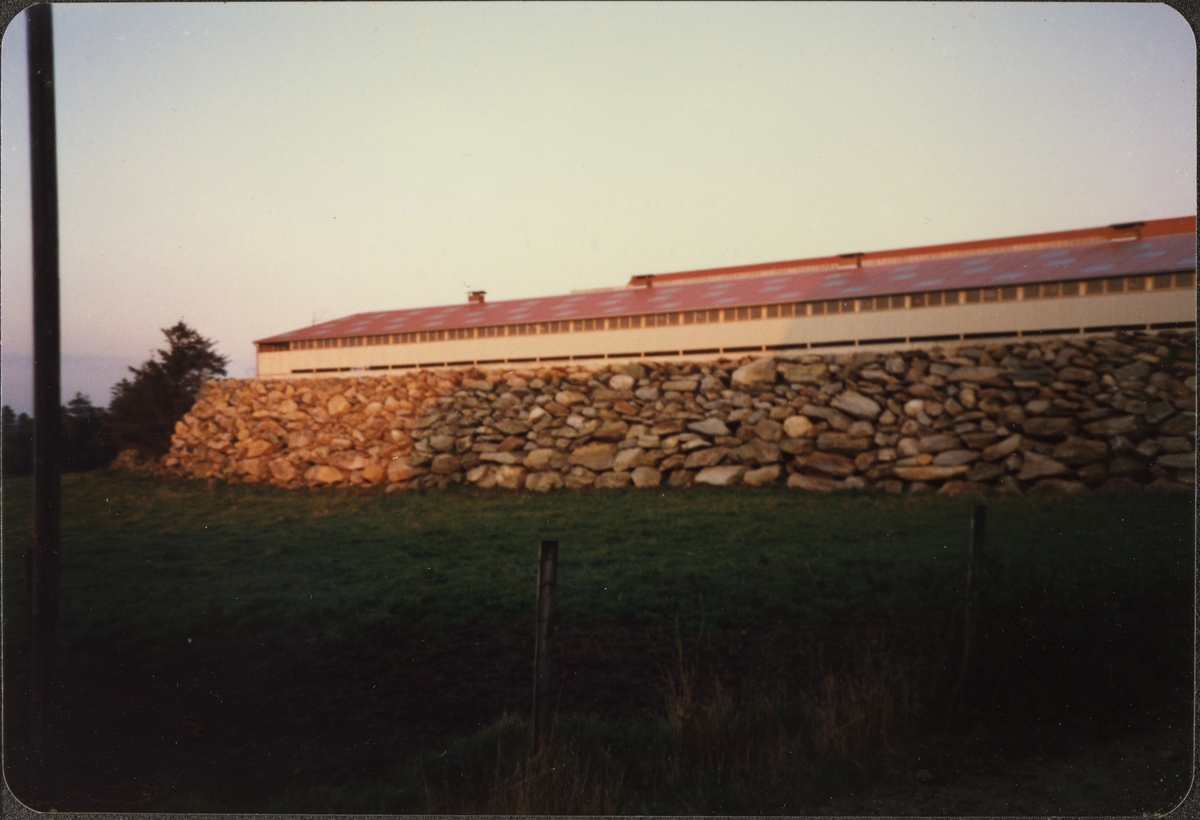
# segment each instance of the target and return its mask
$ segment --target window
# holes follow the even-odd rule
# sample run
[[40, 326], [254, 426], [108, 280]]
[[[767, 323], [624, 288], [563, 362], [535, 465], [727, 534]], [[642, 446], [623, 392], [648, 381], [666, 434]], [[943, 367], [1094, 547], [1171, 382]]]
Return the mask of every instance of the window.
[[940, 306], [943, 301], [943, 292], [935, 292], [933, 293], [926, 294], [926, 300], [928, 305], [933, 306]]
[[1104, 284], [1102, 280], [1087, 280], [1086, 285], [1086, 294], [1097, 294], [1102, 292]]
[[960, 292], [956, 290], [954, 291], [948, 291], [943, 294], [945, 305], [957, 305], [960, 301]]
[[872, 311], [874, 308], [875, 299], [873, 297], [870, 297], [859, 300], [859, 311]]
[[842, 299], [840, 302], [840, 311], [843, 313], [854, 313], [855, 299]]
[[1125, 278], [1117, 277], [1105, 280], [1105, 291], [1109, 293], [1119, 292], [1123, 292], [1125, 288]]
[[821, 315], [825, 313], [825, 302], [815, 302], [811, 304], [811, 313], [814, 315]]
[[790, 303], [779, 306], [781, 317], [788, 317], [793, 315], [796, 307], [793, 303]]
[[1007, 301], [1016, 300], [1018, 296], [1018, 290], [1017, 286], [1005, 286], [1000, 289], [1000, 296], [1002, 300]]
[[766, 318], [777, 318], [779, 314], [779, 305], [767, 305], [766, 308]]
[[1061, 292], [1063, 296], [1075, 296], [1079, 294], [1079, 284], [1078, 280], [1073, 282], [1069, 282], [1061, 283]]
[[825, 303], [825, 309], [827, 314], [838, 313], [840, 310], [840, 300], [827, 300]]
[[1039, 298], [1040, 292], [1040, 285], [1025, 285], [1023, 288], [1023, 298], [1028, 299]]
[[1175, 287], [1190, 287], [1194, 286], [1194, 273], [1179, 273], [1175, 275]]
[[640, 328], [642, 325], [642, 316], [631, 316], [630, 319], [630, 326], [633, 328]]
[[895, 309], [906, 307], [906, 297], [903, 295], [892, 295], [890, 299], [891, 308]]
[[925, 307], [925, 294], [913, 294], [911, 297], [911, 303], [912, 307]]
[[1153, 276], [1153, 289], [1160, 289], [1169, 288], [1171, 285], [1171, 274], [1161, 274]]
[[753, 306], [749, 308], [750, 312], [750, 319], [757, 320], [762, 318], [762, 310], [761, 306]]
[[999, 290], [995, 288], [988, 288], [983, 290], [983, 302], [994, 302], [999, 300]]
[[1127, 287], [1129, 291], [1142, 291], [1146, 289], [1146, 282], [1145, 277], [1138, 276], [1127, 277]]
[[965, 291], [965, 299], [966, 303], [979, 303], [981, 300], [981, 291], [978, 289], [970, 289]]

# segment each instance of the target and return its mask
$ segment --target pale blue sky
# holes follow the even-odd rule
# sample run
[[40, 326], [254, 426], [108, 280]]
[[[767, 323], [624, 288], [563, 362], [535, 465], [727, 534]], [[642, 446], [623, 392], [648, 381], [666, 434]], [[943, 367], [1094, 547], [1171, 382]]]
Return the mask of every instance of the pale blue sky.
[[[1196, 57], [1192, 30], [1172, 8], [1145, 4], [686, 4], [274, 4], [150, 4], [55, 6], [65, 400], [77, 389], [106, 405], [111, 385], [160, 345], [160, 329], [182, 318], [219, 344], [237, 378], [254, 372], [251, 340], [354, 312], [460, 302], [468, 289], [485, 289], [494, 300], [621, 284], [629, 275], [994, 237], [1196, 213]], [[19, 16], [4, 34], [0, 93], [0, 296], [4, 402], [29, 411], [31, 370], [28, 156], [24, 21]]]

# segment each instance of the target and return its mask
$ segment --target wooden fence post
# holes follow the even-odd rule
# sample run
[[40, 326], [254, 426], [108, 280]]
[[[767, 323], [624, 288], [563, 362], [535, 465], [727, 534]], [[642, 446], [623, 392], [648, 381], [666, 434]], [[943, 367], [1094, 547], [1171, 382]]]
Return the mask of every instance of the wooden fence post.
[[552, 671], [551, 657], [558, 549], [558, 540], [542, 540], [540, 546], [538, 573], [537, 616], [535, 651], [535, 675], [533, 705], [533, 741], [535, 753], [541, 750], [550, 727], [551, 713]]
[[979, 504], [974, 507], [971, 523], [971, 533], [968, 554], [962, 666], [960, 672], [959, 688], [965, 701], [968, 687], [973, 683], [974, 674], [973, 665], [977, 651], [975, 646], [979, 616], [979, 593], [981, 582], [980, 575], [985, 544], [986, 505]]

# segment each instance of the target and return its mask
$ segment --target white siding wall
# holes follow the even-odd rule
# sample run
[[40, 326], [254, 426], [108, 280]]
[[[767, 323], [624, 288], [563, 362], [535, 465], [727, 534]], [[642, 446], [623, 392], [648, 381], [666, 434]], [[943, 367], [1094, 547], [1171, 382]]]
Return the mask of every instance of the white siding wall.
[[297, 370], [425, 364], [439, 366], [451, 362], [473, 362], [570, 356], [605, 356], [691, 350], [811, 344], [978, 333], [997, 333], [1126, 325], [1189, 322], [1196, 321], [1196, 290], [1185, 289], [1079, 296], [788, 318], [765, 319], [620, 330], [605, 330], [536, 335], [303, 350], [259, 352], [257, 362], [259, 377], [334, 375], [291, 372]]

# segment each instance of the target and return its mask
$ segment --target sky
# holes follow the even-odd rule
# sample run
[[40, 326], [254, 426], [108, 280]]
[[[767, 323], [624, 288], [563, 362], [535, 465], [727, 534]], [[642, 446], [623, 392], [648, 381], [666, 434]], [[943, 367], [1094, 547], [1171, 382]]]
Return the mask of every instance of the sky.
[[[163, 344], [161, 329], [186, 320], [231, 359], [230, 377], [254, 376], [253, 340], [357, 312], [459, 303], [479, 288], [493, 301], [620, 285], [633, 275], [1017, 235], [1196, 214], [1196, 45], [1188, 22], [1164, 4], [685, 3], [218, 3], [73, 4], [54, 7], [59, 178], [63, 401], [79, 390], [103, 407], [114, 384]], [[0, 67], [0, 392], [17, 412], [32, 412], [32, 336], [25, 27], [22, 13], [4, 30]]]

